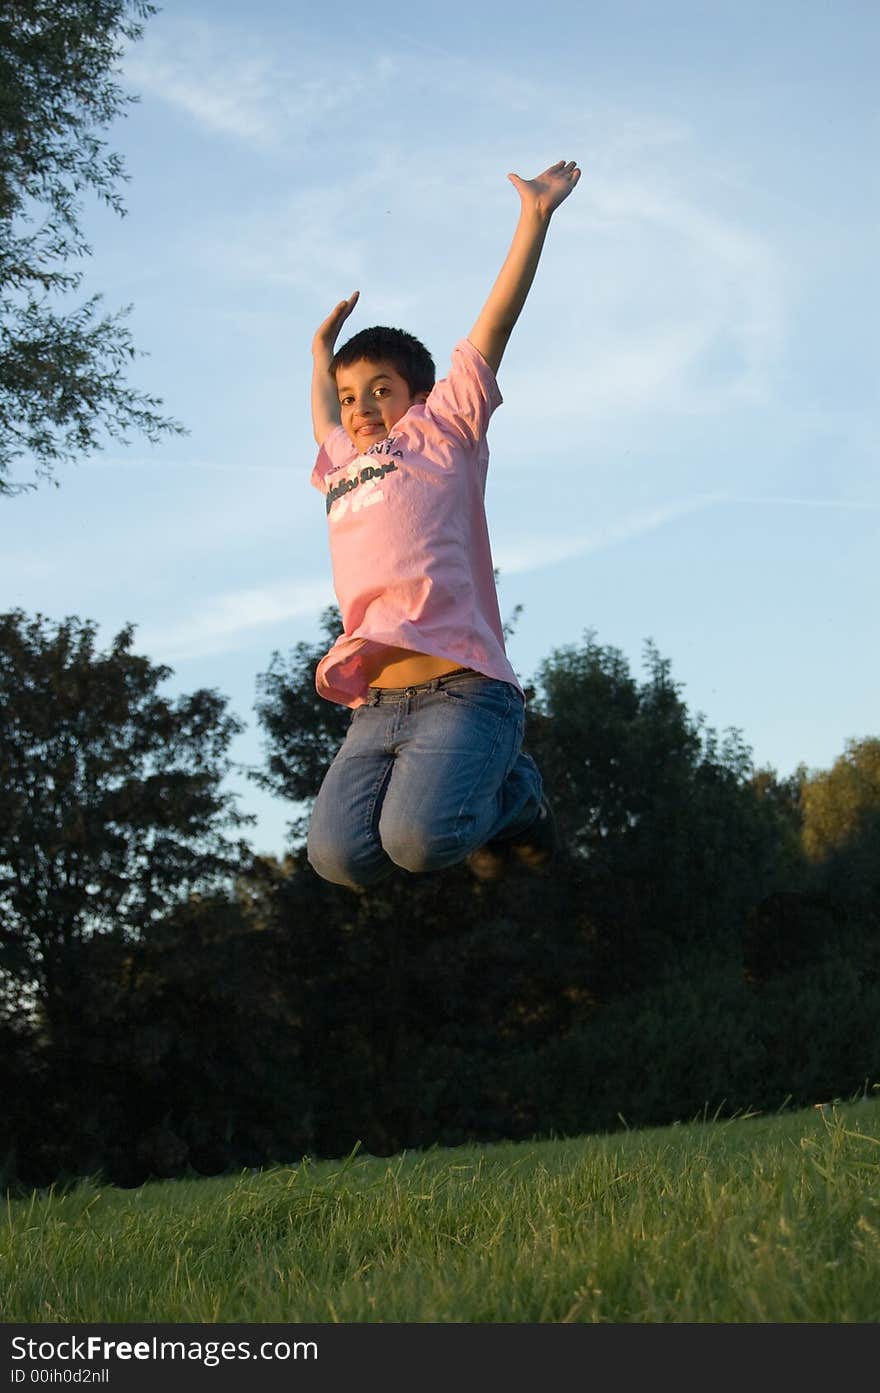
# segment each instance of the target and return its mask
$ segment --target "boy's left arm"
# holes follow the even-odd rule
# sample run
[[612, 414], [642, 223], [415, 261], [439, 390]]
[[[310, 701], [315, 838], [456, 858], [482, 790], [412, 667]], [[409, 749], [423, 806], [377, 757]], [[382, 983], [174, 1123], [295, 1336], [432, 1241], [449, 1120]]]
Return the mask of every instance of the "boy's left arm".
[[329, 434], [340, 422], [339, 404], [335, 381], [330, 374], [330, 366], [334, 353], [335, 345], [342, 325], [352, 312], [360, 295], [356, 289], [348, 299], [338, 303], [315, 333], [312, 343], [313, 365], [311, 388], [311, 406], [314, 436], [317, 444], [322, 445]]
[[533, 179], [528, 181], [513, 173], [507, 175], [521, 198], [520, 218], [508, 254], [487, 300], [468, 338], [496, 374], [513, 328], [523, 307], [533, 281], [552, 214], [572, 191], [581, 175], [575, 162], [560, 161]]

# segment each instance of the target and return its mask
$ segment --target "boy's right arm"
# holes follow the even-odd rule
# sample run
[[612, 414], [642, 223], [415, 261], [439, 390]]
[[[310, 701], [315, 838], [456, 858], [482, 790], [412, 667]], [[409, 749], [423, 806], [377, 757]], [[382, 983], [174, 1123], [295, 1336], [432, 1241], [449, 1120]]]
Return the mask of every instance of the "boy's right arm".
[[533, 281], [552, 214], [574, 189], [581, 173], [574, 161], [560, 161], [531, 180], [525, 180], [515, 174], [508, 174], [521, 199], [520, 217], [507, 257], [475, 324], [468, 337], [496, 375], [508, 341], [522, 310]]
[[314, 436], [317, 444], [322, 445], [332, 430], [340, 424], [339, 402], [335, 382], [329, 371], [335, 348], [336, 340], [343, 324], [355, 307], [360, 291], [355, 291], [349, 298], [337, 304], [315, 333], [312, 344], [313, 364], [311, 391], [311, 405]]

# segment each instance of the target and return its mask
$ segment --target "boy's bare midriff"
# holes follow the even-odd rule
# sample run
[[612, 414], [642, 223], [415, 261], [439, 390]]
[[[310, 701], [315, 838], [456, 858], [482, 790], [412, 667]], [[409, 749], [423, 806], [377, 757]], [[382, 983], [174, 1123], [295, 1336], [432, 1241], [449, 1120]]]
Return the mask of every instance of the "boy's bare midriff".
[[418, 685], [462, 668], [459, 662], [405, 649], [386, 648], [375, 658], [375, 669], [369, 677], [369, 685], [373, 687], [390, 688], [405, 687]]

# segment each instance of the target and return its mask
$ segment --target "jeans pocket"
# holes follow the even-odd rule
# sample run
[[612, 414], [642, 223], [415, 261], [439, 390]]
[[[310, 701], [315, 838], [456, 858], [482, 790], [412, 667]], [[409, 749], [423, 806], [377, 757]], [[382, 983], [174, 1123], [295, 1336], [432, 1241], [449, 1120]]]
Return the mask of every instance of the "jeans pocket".
[[480, 712], [500, 720], [509, 719], [513, 705], [513, 690], [508, 683], [493, 679], [482, 681], [467, 679], [459, 683], [444, 685], [438, 689], [438, 693], [450, 707], [456, 707], [466, 711]]

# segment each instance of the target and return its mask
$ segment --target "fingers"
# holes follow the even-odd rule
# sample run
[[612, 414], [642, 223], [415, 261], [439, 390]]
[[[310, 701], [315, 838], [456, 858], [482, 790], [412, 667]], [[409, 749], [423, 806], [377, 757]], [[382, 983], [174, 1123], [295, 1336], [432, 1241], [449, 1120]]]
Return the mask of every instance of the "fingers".
[[338, 317], [343, 321], [353, 310], [359, 297], [359, 290], [355, 290], [348, 298], [338, 303], [331, 313], [330, 318]]
[[355, 290], [348, 298], [337, 303], [324, 321], [319, 332], [331, 332], [335, 335], [352, 312], [359, 298], [359, 291]]
[[316, 331], [315, 342], [320, 342], [326, 347], [332, 347], [340, 331], [342, 325], [352, 312], [358, 301], [360, 292], [356, 289], [348, 298], [337, 303]]
[[[537, 180], [553, 177], [562, 177], [569, 181], [573, 186], [580, 177], [581, 171], [576, 162], [560, 160], [537, 176]], [[508, 178], [516, 187], [529, 183], [516, 173], [508, 173]]]

